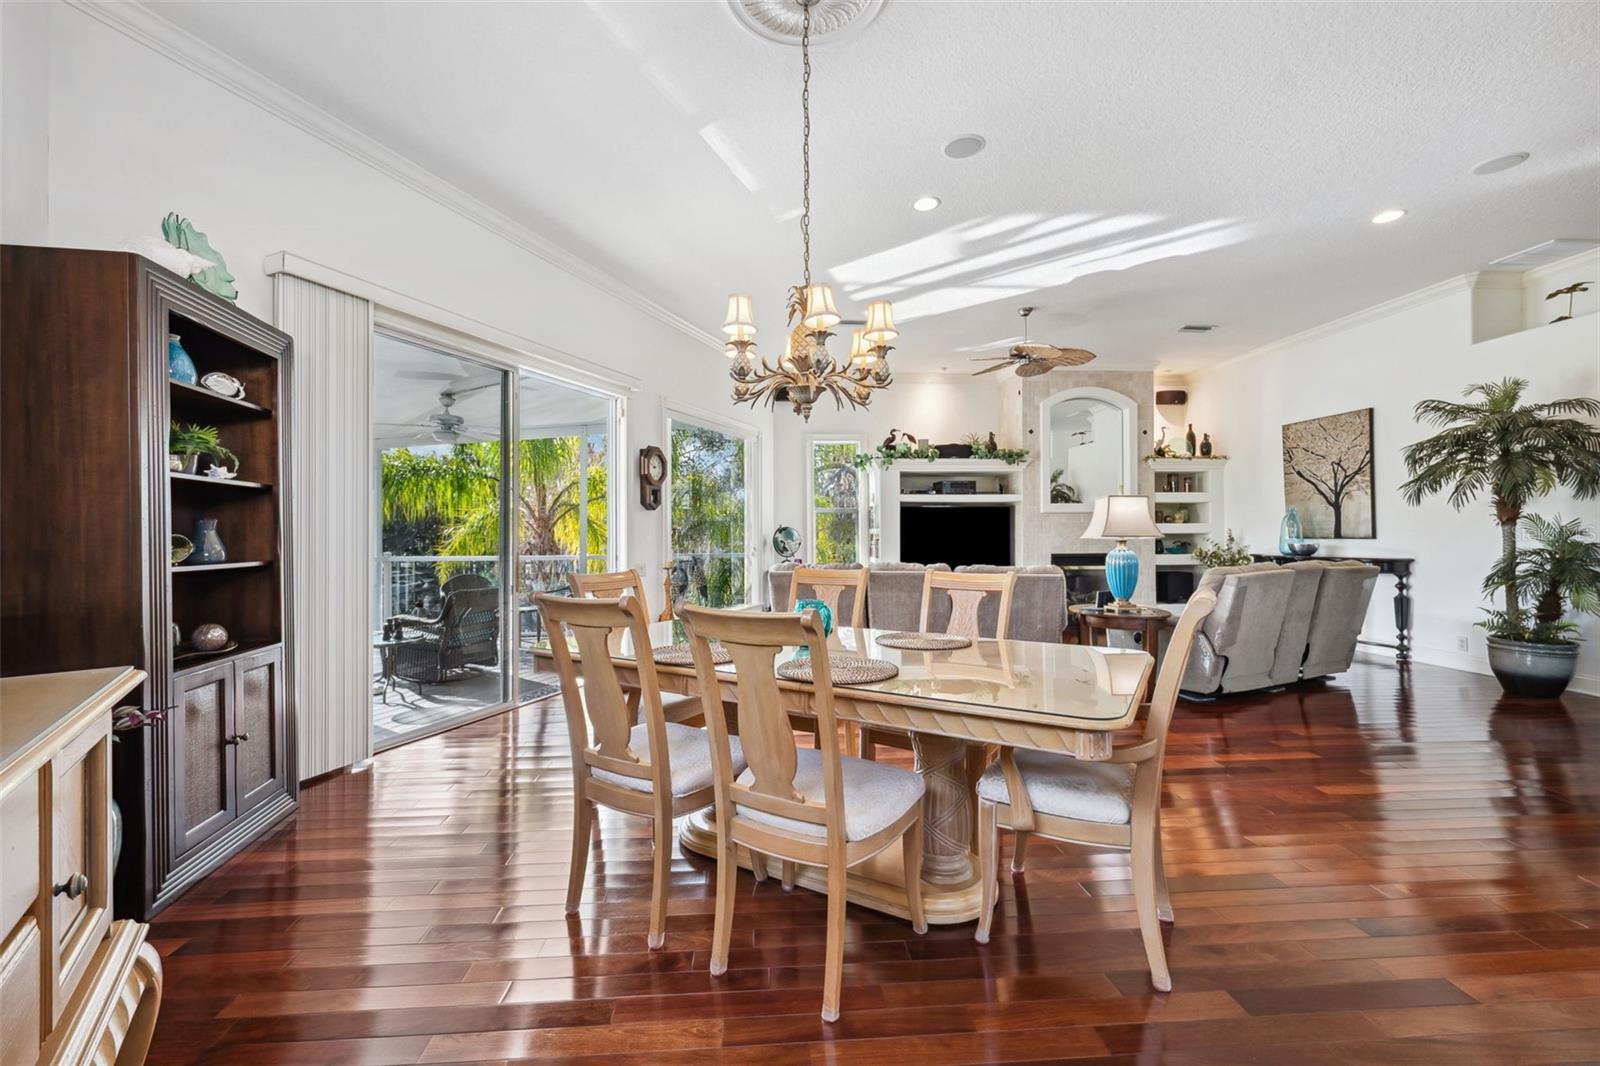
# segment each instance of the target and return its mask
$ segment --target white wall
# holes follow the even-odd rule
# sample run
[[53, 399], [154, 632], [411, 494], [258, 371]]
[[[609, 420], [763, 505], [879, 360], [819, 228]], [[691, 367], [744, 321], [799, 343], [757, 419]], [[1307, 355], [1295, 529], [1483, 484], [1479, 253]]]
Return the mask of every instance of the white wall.
[[855, 439], [870, 449], [878, 446], [893, 428], [932, 443], [957, 443], [967, 434], [995, 432], [1003, 440], [1007, 434], [1000, 421], [1000, 391], [993, 379], [976, 379], [963, 375], [906, 375], [872, 399], [868, 410], [835, 410], [831, 400], [817, 403], [807, 423], [783, 403], [773, 414], [775, 500], [771, 527], [789, 525], [802, 532], [808, 552], [813, 538], [807, 527], [807, 488], [810, 474], [808, 442], [816, 438]]
[[[1487, 673], [1483, 632], [1474, 625], [1483, 615], [1479, 584], [1498, 552], [1498, 531], [1482, 499], [1459, 514], [1437, 497], [1412, 509], [1397, 492], [1406, 475], [1401, 449], [1432, 432], [1412, 421], [1413, 404], [1425, 398], [1454, 398], [1469, 384], [1515, 376], [1530, 380], [1529, 400], [1600, 395], [1600, 316], [1593, 313], [1472, 344], [1473, 292], [1466, 278], [1285, 340], [1189, 380], [1188, 416], [1198, 431], [1210, 430], [1220, 452], [1232, 457], [1227, 470], [1226, 522], [1258, 550], [1272, 550], [1284, 509], [1280, 429], [1285, 423], [1367, 407], [1374, 408], [1376, 539], [1323, 542], [1327, 552], [1414, 555], [1415, 559], [1413, 634], [1416, 660]], [[1590, 255], [1538, 273], [1538, 307], [1524, 317], [1536, 322], [1548, 320], [1541, 294], [1564, 283], [1551, 276], [1595, 279], [1600, 257]], [[1585, 618], [1576, 689], [1600, 692], [1600, 624]], [[1537, 513], [1582, 518], [1600, 534], [1600, 502], [1555, 493], [1536, 504]], [[1367, 618], [1368, 637], [1393, 640], [1392, 581], [1383, 578]]]
[[[663, 403], [702, 409], [748, 425], [763, 438], [764, 477], [757, 530], [771, 529], [771, 415], [732, 407], [724, 360], [719, 351], [533, 252], [512, 236], [470, 219], [432, 192], [414, 186], [197, 72], [226, 58], [195, 51], [194, 61], [158, 41], [148, 47], [77, 7], [0, 4], [0, 37], [4, 42], [4, 240], [112, 249], [131, 236], [158, 234], [162, 215], [179, 210], [207, 234], [236, 276], [240, 307], [270, 321], [273, 298], [263, 259], [283, 250], [514, 335], [591, 370], [615, 369], [638, 379], [640, 389], [628, 398], [627, 447], [619, 455], [628, 507], [625, 562], [649, 568], [647, 587], [659, 590], [659, 563], [666, 558], [666, 519], [638, 507], [633, 456], [646, 443], [664, 444]], [[720, 308], [709, 308], [706, 321], [714, 329]]]

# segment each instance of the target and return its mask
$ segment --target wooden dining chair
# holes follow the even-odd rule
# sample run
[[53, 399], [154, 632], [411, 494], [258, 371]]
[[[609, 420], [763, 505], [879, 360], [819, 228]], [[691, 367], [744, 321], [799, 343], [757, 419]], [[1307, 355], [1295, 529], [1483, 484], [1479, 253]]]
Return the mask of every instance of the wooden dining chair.
[[[827, 604], [832, 614], [834, 627], [863, 628], [866, 623], [867, 582], [868, 572], [866, 568], [841, 569], [800, 566], [791, 571], [787, 610], [794, 611], [798, 600], [805, 598], [817, 599]], [[840, 610], [846, 591], [851, 592], [849, 618]], [[802, 594], [802, 585], [808, 590]]]
[[[780, 859], [784, 888], [792, 888], [796, 863], [826, 868], [828, 902], [822, 1019], [836, 1022], [840, 1011], [847, 871], [898, 841], [901, 845], [910, 919], [917, 934], [927, 931], [921, 891], [923, 780], [914, 772], [842, 755], [838, 747], [831, 669], [820, 619], [815, 612], [756, 614], [684, 606], [683, 611], [710, 730], [715, 793], [718, 870], [710, 973], [721, 976], [727, 970], [735, 897], [737, 846], [751, 850], [753, 865], [764, 865], [766, 855]], [[797, 748], [775, 674], [775, 657], [791, 644], [807, 647], [814, 675], [810, 700], [825, 739], [820, 749]], [[726, 723], [718, 712], [723, 682], [733, 681], [738, 730], [749, 769], [741, 771]], [[733, 678], [718, 674], [709, 646], [716, 639], [732, 656]]]
[[[829, 568], [800, 566], [791, 571], [787, 610], [794, 612], [799, 599], [810, 598], [820, 600], [829, 606], [835, 628], [846, 626], [858, 629], [866, 626], [867, 568]], [[801, 716], [792, 716], [791, 721], [795, 728], [812, 734], [814, 747], [820, 747], [820, 723], [813, 719], [807, 721]], [[859, 728], [853, 721], [844, 725], [845, 750], [854, 753], [859, 749]], [[848, 619], [841, 610], [846, 592], [850, 592]]]
[[999, 761], [978, 779], [979, 870], [982, 886], [976, 939], [988, 943], [998, 891], [998, 828], [1005, 827], [1017, 834], [1011, 871], [1021, 874], [1028, 838], [1035, 834], [1065, 842], [1131, 852], [1133, 894], [1153, 985], [1162, 992], [1172, 988], [1159, 923], [1174, 921], [1166, 882], [1160, 834], [1161, 779], [1164, 750], [1178, 692], [1196, 630], [1216, 606], [1215, 592], [1206, 589], [1190, 597], [1161, 667], [1141, 742], [1115, 750], [1109, 761], [1092, 762], [1061, 755], [1003, 748]]
[[[1017, 572], [956, 573], [942, 570], [928, 570], [925, 575], [919, 617], [919, 631], [944, 633], [974, 640], [986, 639], [1005, 640], [1008, 631], [1011, 602]], [[876, 759], [876, 745], [911, 750], [912, 744], [908, 734], [862, 726], [860, 730], [859, 753], [863, 758]], [[992, 633], [985, 637], [980, 631], [979, 612], [984, 600], [991, 596], [997, 597], [995, 622]], [[987, 760], [977, 748], [968, 776], [981, 772]], [[941, 618], [942, 626], [933, 629], [935, 617]], [[943, 609], [945, 600], [949, 604], [948, 613]], [[936, 599], [940, 600], [937, 614], [935, 610]]]
[[[552, 655], [559, 675], [572, 752], [575, 810], [566, 913], [576, 913], [584, 882], [596, 804], [652, 819], [654, 850], [648, 944], [653, 950], [664, 944], [673, 819], [712, 804], [714, 796], [711, 750], [708, 732], [665, 719], [642, 600], [635, 597], [594, 599], [541, 595], [536, 598], [549, 626]], [[636, 649], [642, 719], [638, 723], [624, 695], [611, 654], [611, 639], [616, 630], [627, 630]], [[730, 767], [744, 768], [743, 754], [737, 738], [724, 738], [722, 752]], [[568, 644], [569, 634], [580, 658], [576, 664]]]
[[[568, 583], [574, 597], [615, 598], [630, 594], [637, 598], [648, 619], [649, 610], [642, 577], [638, 570], [630, 568], [622, 571], [598, 573], [568, 573]], [[668, 722], [697, 723], [700, 718], [700, 706], [697, 696], [667, 693], [662, 695], [662, 706]], [[637, 686], [624, 685], [624, 691], [630, 707], [637, 713], [639, 694]], [[670, 618], [670, 602], [666, 613], [661, 620]]]

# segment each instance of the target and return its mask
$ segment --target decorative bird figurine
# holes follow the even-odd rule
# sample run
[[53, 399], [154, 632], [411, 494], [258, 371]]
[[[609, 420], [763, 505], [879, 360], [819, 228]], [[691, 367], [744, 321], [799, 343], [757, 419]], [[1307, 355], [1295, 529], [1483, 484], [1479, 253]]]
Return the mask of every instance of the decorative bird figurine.
[[884, 440], [882, 446], [885, 449], [894, 449], [898, 429], [891, 428], [887, 436]]
[[1566, 295], [1570, 298], [1567, 313], [1553, 320], [1550, 324], [1571, 319], [1575, 294], [1588, 291], [1588, 286], [1593, 282], [1577, 282], [1549, 293], [1545, 298], [1547, 301], [1562, 295]]
[[998, 445], [995, 433], [991, 430], [988, 435], [987, 442], [988, 449], [991, 454], [998, 451]]

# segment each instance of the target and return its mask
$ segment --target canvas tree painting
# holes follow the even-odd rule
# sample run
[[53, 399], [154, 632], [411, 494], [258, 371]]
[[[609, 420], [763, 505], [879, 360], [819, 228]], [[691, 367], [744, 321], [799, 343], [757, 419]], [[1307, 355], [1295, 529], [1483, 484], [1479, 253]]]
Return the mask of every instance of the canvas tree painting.
[[1375, 500], [1372, 473], [1373, 466], [1372, 409], [1368, 408], [1283, 425], [1282, 433], [1285, 504], [1296, 508], [1305, 538], [1375, 538]]

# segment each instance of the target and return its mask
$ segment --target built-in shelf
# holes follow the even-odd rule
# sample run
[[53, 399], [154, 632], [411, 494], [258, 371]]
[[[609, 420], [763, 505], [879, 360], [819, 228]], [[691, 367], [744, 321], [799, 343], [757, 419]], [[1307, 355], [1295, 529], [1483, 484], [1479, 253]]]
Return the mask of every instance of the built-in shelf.
[[1212, 494], [1208, 492], [1164, 492], [1158, 491], [1153, 494], [1154, 503], [1187, 504], [1202, 504], [1211, 502]]
[[269, 417], [271, 413], [268, 408], [248, 401], [224, 396], [204, 387], [169, 379], [173, 410], [204, 411], [214, 416], [251, 417]]
[[197, 484], [212, 487], [236, 490], [261, 491], [270, 489], [269, 485], [262, 483], [238, 479], [229, 479], [215, 478], [202, 475], [172, 472], [168, 475], [175, 484]]
[[1209, 523], [1184, 522], [1186, 523], [1158, 523], [1157, 528], [1164, 534], [1208, 533], [1211, 528]]
[[273, 564], [267, 561], [243, 561], [239, 562], [228, 562], [213, 564], [180, 564], [172, 568], [172, 573], [176, 575], [188, 573], [215, 572], [266, 568]]
[[218, 663], [251, 655], [268, 648], [276, 646], [279, 641], [259, 640], [239, 640], [235, 647], [209, 654], [191, 654], [185, 653], [181, 659], [175, 655], [174, 664], [174, 673], [178, 676], [197, 670], [213, 666]]
[[1175, 567], [1194, 567], [1203, 565], [1194, 559], [1191, 553], [1160, 553], [1154, 556], [1155, 564], [1158, 568]]
[[934, 503], [946, 505], [966, 505], [1019, 503], [1023, 497], [1019, 494], [969, 493], [902, 493], [898, 498], [902, 504]]

